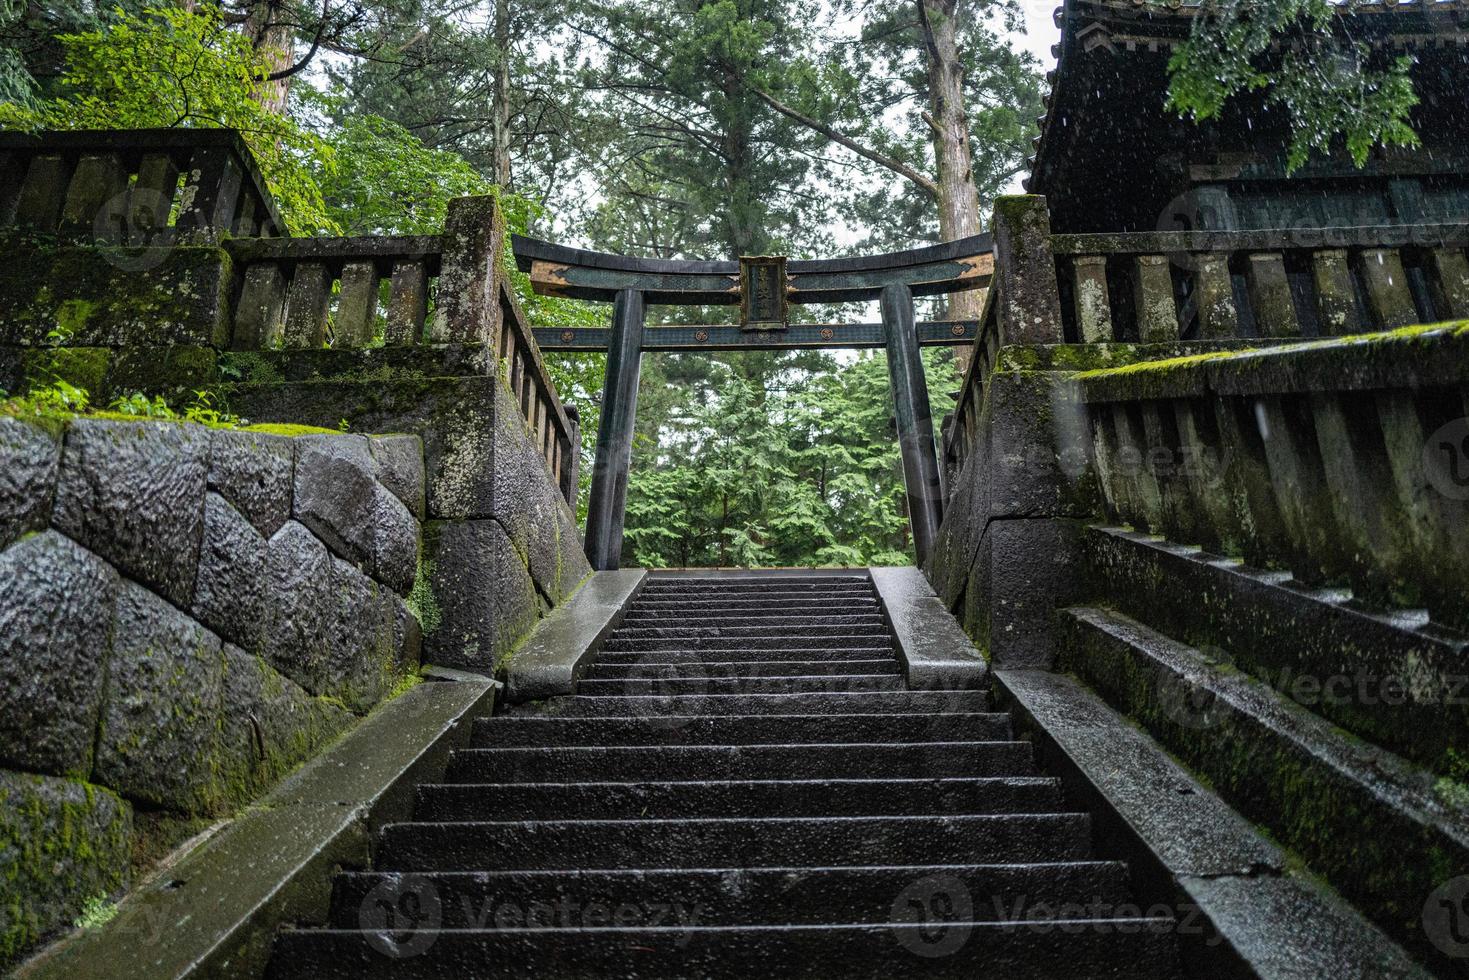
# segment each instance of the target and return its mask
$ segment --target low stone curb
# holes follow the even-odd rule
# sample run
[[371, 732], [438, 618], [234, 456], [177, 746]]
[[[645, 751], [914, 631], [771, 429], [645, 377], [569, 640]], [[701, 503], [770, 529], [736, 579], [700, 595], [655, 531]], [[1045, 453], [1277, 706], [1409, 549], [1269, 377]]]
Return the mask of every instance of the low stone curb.
[[933, 590], [921, 570], [913, 567], [893, 568], [873, 568], [870, 572], [884, 615], [890, 625], [909, 686], [912, 690], [963, 690], [984, 688], [990, 671], [983, 657]]
[[1430, 975], [1401, 948], [1332, 891], [1293, 870], [1288, 855], [1168, 756], [1162, 748], [1073, 678], [1049, 672], [1000, 670], [994, 673], [1000, 708], [1012, 709], [1018, 726], [1035, 740], [1038, 757], [1047, 770], [1061, 775], [1069, 798], [1093, 814], [1099, 857], [1125, 859], [1134, 869], [1140, 893], [1172, 902], [1187, 976], [1250, 977], [1271, 980], [1306, 977], [1367, 976], [1387, 978], [1426, 978]]
[[472, 719], [490, 714], [495, 684], [488, 681], [424, 682], [384, 706], [253, 807], [143, 887], [126, 896], [107, 925], [68, 936], [20, 968], [16, 975], [30, 980], [102, 978], [152, 980], [190, 976], [253, 976], [262, 974], [275, 932], [282, 923], [325, 923], [329, 905], [332, 872], [339, 866], [368, 866], [374, 834], [382, 824], [410, 816], [415, 785], [441, 775], [451, 751], [469, 737]]
[[514, 653], [503, 671], [509, 703], [520, 703], [571, 694], [579, 671], [589, 661], [604, 639], [620, 622], [623, 614], [647, 580], [647, 572], [641, 569], [594, 572], [570, 598], [543, 619], [522, 648]]

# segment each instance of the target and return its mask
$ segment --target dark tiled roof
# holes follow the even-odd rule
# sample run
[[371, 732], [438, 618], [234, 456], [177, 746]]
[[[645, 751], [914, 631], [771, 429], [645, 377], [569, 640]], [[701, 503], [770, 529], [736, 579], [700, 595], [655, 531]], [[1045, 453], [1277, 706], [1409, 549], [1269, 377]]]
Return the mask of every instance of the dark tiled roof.
[[[1058, 61], [1057, 68], [1048, 73], [1047, 113], [1038, 120], [1041, 132], [1033, 141], [1035, 155], [1030, 158], [1031, 176], [1025, 183], [1027, 190], [1035, 191], [1048, 159], [1060, 141], [1053, 124], [1068, 95], [1066, 85], [1068, 70], [1074, 60], [1101, 49], [1107, 52], [1134, 51], [1167, 52], [1187, 41], [1193, 19], [1210, 4], [1206, 0], [1066, 0], [1054, 12], [1055, 23], [1062, 29], [1062, 40], [1051, 49]], [[1469, 46], [1469, 0], [1332, 0], [1342, 7], [1342, 16], [1366, 16], [1375, 33], [1367, 41], [1380, 47]]]

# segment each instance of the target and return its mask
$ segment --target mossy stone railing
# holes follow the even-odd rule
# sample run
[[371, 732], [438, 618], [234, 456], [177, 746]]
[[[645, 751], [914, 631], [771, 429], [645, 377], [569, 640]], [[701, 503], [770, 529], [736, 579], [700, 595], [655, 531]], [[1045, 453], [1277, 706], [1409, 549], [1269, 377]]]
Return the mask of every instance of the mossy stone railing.
[[82, 237], [87, 241], [133, 245], [161, 245], [183, 240], [216, 240], [224, 236], [285, 235], [285, 225], [253, 159], [238, 133], [230, 130], [154, 129], [0, 134], [0, 225]]
[[986, 389], [1001, 347], [1017, 345], [1198, 344], [1204, 348], [1283, 343], [1304, 338], [1343, 336], [1469, 317], [1469, 223], [1231, 232], [1172, 232], [1053, 235], [1045, 198], [1035, 196], [1000, 198], [994, 216], [995, 274], [967, 374], [951, 417], [944, 419], [943, 467], [951, 486], [974, 446]]
[[1074, 342], [1163, 342], [1242, 338], [1291, 339], [1306, 336], [1340, 336], [1469, 316], [1469, 224], [1232, 232], [1060, 235], [1052, 237], [1067, 340]]
[[[55, 325], [67, 334], [61, 314], [80, 305], [106, 302], [119, 254], [165, 289], [192, 296], [205, 288], [180, 279], [166, 257], [196, 254], [209, 271], [208, 322], [173, 331], [197, 343], [244, 352], [331, 350], [449, 345], [488, 348], [504, 365], [508, 382], [549, 469], [569, 502], [575, 506], [580, 437], [576, 412], [563, 406], [508, 278], [503, 217], [493, 196], [452, 200], [442, 235], [291, 238], [247, 147], [234, 130], [182, 129], [26, 134], [0, 133], [0, 228], [15, 230], [14, 246], [83, 259], [88, 247], [99, 247], [93, 297], [64, 301], [54, 313]], [[14, 342], [26, 347], [54, 347], [42, 310]]]
[[1262, 568], [1285, 569], [1304, 587], [1346, 587], [1362, 602], [1394, 608], [1426, 608], [1435, 623], [1469, 629], [1469, 322], [1160, 361], [1075, 375], [1108, 518]]

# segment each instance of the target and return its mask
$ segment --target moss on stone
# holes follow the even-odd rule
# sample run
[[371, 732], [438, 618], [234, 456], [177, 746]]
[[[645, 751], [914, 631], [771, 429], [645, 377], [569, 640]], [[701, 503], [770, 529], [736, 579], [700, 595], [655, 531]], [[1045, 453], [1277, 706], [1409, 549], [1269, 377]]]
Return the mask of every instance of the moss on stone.
[[339, 430], [303, 425], [297, 425], [277, 423], [259, 423], [244, 427], [243, 431], [257, 432], [265, 434], [289, 437], [317, 434], [340, 434]]
[[252, 384], [266, 385], [283, 383], [285, 379], [274, 360], [257, 352], [220, 352], [217, 363], [218, 373], [221, 378]]
[[59, 379], [90, 393], [102, 391], [113, 352], [106, 348], [92, 347], [58, 347], [26, 350], [23, 361], [24, 380], [29, 389], [45, 388]]
[[165, 347], [126, 347], [115, 352], [106, 379], [106, 393], [114, 397], [139, 392], [148, 395], [176, 396], [211, 386], [216, 380], [216, 351], [210, 347], [178, 345]]
[[132, 809], [112, 792], [80, 782], [0, 770], [0, 968], [4, 966], [56, 931], [69, 927], [90, 900], [113, 895], [127, 884]]

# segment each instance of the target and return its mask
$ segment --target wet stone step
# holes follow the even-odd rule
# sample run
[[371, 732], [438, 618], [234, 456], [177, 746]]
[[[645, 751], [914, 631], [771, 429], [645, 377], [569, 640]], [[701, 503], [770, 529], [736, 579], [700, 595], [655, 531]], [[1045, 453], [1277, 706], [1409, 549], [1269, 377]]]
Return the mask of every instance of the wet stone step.
[[591, 668], [585, 676], [589, 679], [639, 679], [716, 677], [860, 675], [899, 674], [900, 668], [895, 658], [888, 657], [883, 659], [863, 660], [772, 660], [749, 662], [697, 662], [681, 664], [652, 664], [640, 659], [625, 663], [600, 663]]
[[1029, 980], [1086, 977], [1114, 980], [1174, 980], [1179, 970], [1174, 922], [1166, 919], [1138, 919], [1058, 921], [1047, 926], [1027, 922], [915, 924], [911, 918], [897, 925], [617, 928], [571, 930], [513, 929], [427, 931], [423, 934], [350, 931], [300, 930], [280, 935], [268, 975], [273, 980], [295, 977], [328, 978], [390, 977], [394, 980], [440, 980], [444, 978], [606, 977], [805, 978], [812, 980], [890, 980], [895, 977]]
[[653, 583], [645, 586], [635, 601], [674, 597], [700, 599], [739, 597], [797, 598], [807, 596], [851, 596], [864, 597], [874, 595], [874, 590], [869, 583], [812, 582], [784, 584], [778, 587], [768, 587], [745, 585], [733, 585], [712, 587]]
[[587, 695], [629, 695], [731, 694], [742, 695], [811, 693], [851, 693], [904, 690], [904, 680], [898, 673], [887, 674], [835, 674], [810, 676], [668, 677], [642, 679], [585, 678], [577, 682], [577, 693]]
[[837, 599], [804, 596], [792, 598], [763, 596], [752, 598], [683, 599], [675, 598], [639, 598], [629, 610], [665, 613], [729, 612], [806, 614], [807, 610], [846, 612], [867, 611], [878, 608], [875, 596], [854, 596]]
[[[708, 629], [756, 629], [784, 633], [800, 628], [835, 629], [853, 626], [884, 628], [881, 616], [875, 612], [861, 613], [833, 613], [812, 611], [809, 615], [775, 614], [759, 615], [661, 614], [635, 610], [627, 614], [619, 630], [674, 629], [685, 631]], [[793, 632], [789, 635], [812, 635]]]
[[[1016, 741], [961, 741], [899, 744], [890, 743], [533, 747], [458, 750], [452, 755], [445, 778], [449, 782], [561, 782], [587, 779], [611, 781], [810, 778], [814, 773], [829, 778], [910, 778], [1036, 775], [1030, 742]], [[679, 720], [662, 719], [671, 728], [678, 728]]]
[[982, 712], [989, 710], [988, 691], [900, 691], [747, 695], [730, 694], [642, 696], [616, 695], [579, 695], [555, 700], [546, 704], [517, 709], [517, 713], [531, 713], [555, 716], [597, 716], [612, 717], [715, 714], [841, 714], [859, 712], [901, 713]]
[[927, 779], [861, 779], [722, 780], [609, 783], [605, 782], [546, 783], [438, 784], [419, 786], [414, 817], [417, 822], [533, 819], [554, 815], [563, 819], [640, 818], [921, 815], [1059, 812], [1066, 808], [1057, 779], [1011, 776]]
[[686, 637], [739, 637], [766, 638], [825, 637], [835, 634], [844, 637], [873, 636], [889, 636], [887, 628], [876, 615], [867, 618], [866, 622], [850, 624], [832, 624], [818, 623], [785, 626], [760, 623], [741, 625], [700, 621], [686, 621], [664, 626], [622, 625], [615, 630], [611, 638], [620, 642], [643, 640], [657, 640]]
[[425, 875], [384, 872], [344, 873], [333, 882], [331, 926], [344, 929], [359, 928], [384, 896], [416, 896], [437, 903], [443, 929], [528, 927], [576, 929], [608, 925], [617, 909], [625, 926], [881, 923], [893, 919], [893, 908], [920, 883], [940, 879], [957, 895], [968, 893], [970, 917], [977, 921], [1039, 921], [1073, 917], [1082, 910], [1119, 909], [1128, 904], [1125, 864], [1092, 861], [1060, 863], [925, 865], [859, 868], [683, 869], [566, 871], [433, 872]]
[[1090, 857], [1090, 820], [1086, 815], [1065, 813], [958, 816], [549, 821], [391, 824], [382, 829], [378, 868], [389, 871], [426, 871], [711, 867], [847, 866], [904, 863], [1005, 863], [1084, 860]]
[[471, 748], [555, 746], [730, 745], [819, 743], [834, 744], [885, 742], [1009, 741], [1012, 737], [1009, 715], [1001, 713], [979, 714], [913, 715], [858, 714], [838, 715], [699, 716], [647, 718], [561, 718], [505, 717], [478, 720], [474, 725]]
[[[826, 662], [892, 659], [896, 652], [890, 644], [836, 649], [826, 648], [805, 648], [795, 651], [784, 649], [725, 650], [718, 653], [719, 661], [729, 663], [780, 662], [790, 660], [794, 655], [806, 660]], [[595, 666], [637, 664], [662, 665], [686, 663], [707, 663], [712, 653], [704, 650], [672, 650], [638, 651], [622, 650], [601, 652], [597, 656]]]
[[734, 632], [699, 636], [678, 636], [667, 638], [635, 638], [616, 632], [602, 645], [603, 652], [643, 652], [655, 650], [773, 650], [836, 649], [855, 647], [870, 647], [888, 640], [886, 632], [852, 636], [844, 629], [842, 632], [802, 636], [742, 635]]

